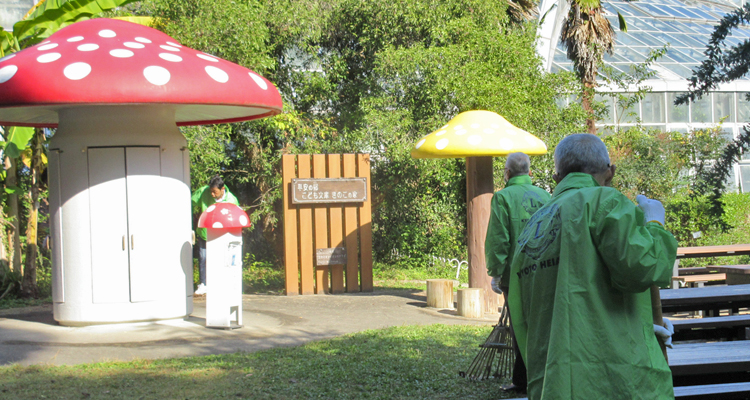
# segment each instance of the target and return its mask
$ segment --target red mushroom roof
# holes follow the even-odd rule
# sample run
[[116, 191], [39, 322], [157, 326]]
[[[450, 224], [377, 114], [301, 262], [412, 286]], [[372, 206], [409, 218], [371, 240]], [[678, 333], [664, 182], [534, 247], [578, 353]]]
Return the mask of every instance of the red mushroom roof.
[[198, 227], [203, 228], [215, 228], [219, 229], [251, 227], [251, 223], [246, 213], [239, 207], [231, 203], [215, 203], [207, 208], [201, 215], [198, 222]]
[[152, 28], [120, 20], [100, 18], [82, 21], [63, 28], [41, 43], [0, 59], [0, 125], [57, 127], [59, 110], [77, 106], [138, 104], [151, 103], [173, 105], [177, 125], [192, 125], [249, 120], [277, 114], [282, 110], [282, 98], [275, 86], [267, 80], [249, 69], [211, 55], [185, 47], [169, 36]]

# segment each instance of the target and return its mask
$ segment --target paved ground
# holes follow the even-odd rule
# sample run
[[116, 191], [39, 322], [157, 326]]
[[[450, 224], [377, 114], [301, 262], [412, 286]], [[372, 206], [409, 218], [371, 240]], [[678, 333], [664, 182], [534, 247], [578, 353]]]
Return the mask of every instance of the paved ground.
[[24, 365], [45, 363], [58, 365], [120, 360], [166, 358], [252, 351], [281, 346], [291, 346], [365, 330], [404, 325], [457, 324], [491, 325], [497, 322], [498, 314], [487, 314], [484, 319], [469, 319], [457, 316], [453, 310], [439, 310], [426, 307], [425, 292], [402, 290], [379, 290], [372, 293], [305, 296], [245, 295], [243, 303], [243, 328], [232, 330], [205, 329], [205, 298], [195, 298], [194, 311], [190, 318], [149, 323], [118, 324], [81, 327], [61, 327], [53, 320], [51, 305], [8, 310], [0, 310], [0, 365], [15, 363]]

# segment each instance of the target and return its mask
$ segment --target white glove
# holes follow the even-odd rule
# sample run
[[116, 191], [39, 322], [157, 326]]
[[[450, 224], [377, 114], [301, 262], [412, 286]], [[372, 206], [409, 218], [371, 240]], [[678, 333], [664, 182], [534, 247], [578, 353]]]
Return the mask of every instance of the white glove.
[[652, 222], [657, 222], [664, 226], [665, 220], [665, 210], [661, 202], [657, 200], [650, 199], [643, 195], [638, 195], [636, 198], [639, 207], [643, 210], [645, 218], [645, 223]]
[[672, 336], [674, 332], [674, 328], [672, 323], [667, 318], [663, 318], [663, 323], [664, 321], [665, 326], [661, 326], [654, 324], [654, 331], [657, 336], [663, 341], [666, 347], [673, 348], [672, 341]]
[[492, 277], [491, 284], [492, 291], [498, 294], [502, 294], [502, 291], [500, 286], [501, 284], [501, 277]]

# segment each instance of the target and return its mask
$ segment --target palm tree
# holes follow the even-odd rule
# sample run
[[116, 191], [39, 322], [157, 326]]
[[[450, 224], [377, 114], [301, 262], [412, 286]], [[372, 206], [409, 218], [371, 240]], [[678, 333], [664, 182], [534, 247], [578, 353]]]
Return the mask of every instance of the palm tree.
[[562, 27], [561, 40], [566, 48], [568, 58], [573, 61], [576, 72], [580, 79], [583, 86], [582, 104], [588, 115], [586, 122], [588, 132], [596, 135], [596, 122], [593, 107], [593, 98], [595, 90], [598, 67], [605, 52], [612, 54], [615, 41], [615, 32], [610, 23], [603, 15], [603, 10], [600, 0], [570, 0], [570, 8]]

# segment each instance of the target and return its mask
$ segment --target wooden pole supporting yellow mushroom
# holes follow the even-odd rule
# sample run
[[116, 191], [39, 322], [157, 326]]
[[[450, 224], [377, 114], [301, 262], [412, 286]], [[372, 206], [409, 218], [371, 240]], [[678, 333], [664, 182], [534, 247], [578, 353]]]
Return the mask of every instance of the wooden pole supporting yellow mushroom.
[[469, 272], [469, 288], [483, 288], [485, 293], [485, 311], [496, 313], [501, 304], [501, 297], [493, 292], [490, 285], [491, 278], [487, 275], [484, 244], [489, 221], [491, 201], [494, 189], [492, 157], [503, 156], [516, 152], [522, 152], [528, 155], [542, 155], [547, 153], [547, 147], [540, 139], [516, 127], [499, 115], [490, 111], [475, 110], [461, 113], [452, 119], [444, 126], [419, 140], [410, 154], [415, 158], [466, 158], [467, 178], [467, 231]]

